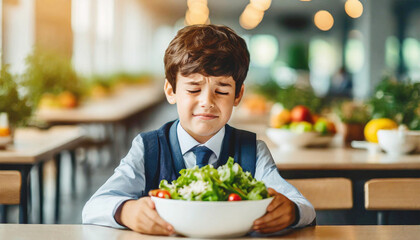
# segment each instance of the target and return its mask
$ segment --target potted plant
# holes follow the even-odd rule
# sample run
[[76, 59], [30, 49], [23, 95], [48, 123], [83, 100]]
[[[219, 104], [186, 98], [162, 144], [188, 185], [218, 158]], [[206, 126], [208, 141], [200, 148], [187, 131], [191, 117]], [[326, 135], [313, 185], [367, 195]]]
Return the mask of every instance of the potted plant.
[[308, 108], [314, 113], [320, 113], [324, 106], [324, 99], [316, 96], [312, 89], [308, 88], [297, 87], [293, 85], [288, 86], [284, 87], [279, 86], [274, 80], [270, 80], [263, 84], [256, 86], [256, 92], [262, 95], [267, 99], [273, 102], [282, 104], [284, 108], [291, 110], [294, 107], [300, 105], [306, 106]]
[[27, 89], [32, 100], [39, 108], [74, 108], [79, 104], [80, 100], [84, 93], [84, 88], [83, 83], [76, 73], [71, 64], [70, 60], [63, 57], [53, 52], [43, 51], [39, 49], [34, 49], [33, 53], [26, 58], [27, 69], [23, 77], [23, 84]]
[[16, 82], [16, 78], [9, 73], [7, 65], [3, 65], [0, 72], [0, 94], [1, 98], [0, 105], [0, 112], [6, 113], [8, 117], [8, 121], [11, 134], [12, 138], [13, 138], [14, 129], [17, 127], [24, 126], [26, 125], [32, 113], [32, 108], [28, 97], [24, 96], [20, 93], [20, 86]]
[[359, 141], [364, 140], [364, 128], [367, 122], [370, 120], [371, 116], [370, 112], [369, 105], [363, 102], [358, 102], [350, 100], [344, 100], [335, 105], [333, 109], [340, 121], [338, 130], [343, 136], [344, 141], [347, 146], [354, 140], [358, 140]]
[[380, 82], [376, 88], [373, 96], [370, 100], [370, 104], [372, 107], [372, 118], [388, 118], [392, 119], [399, 124], [403, 124], [412, 130], [420, 130], [420, 83], [413, 83], [401, 81], [396, 81], [396, 79], [387, 78]]

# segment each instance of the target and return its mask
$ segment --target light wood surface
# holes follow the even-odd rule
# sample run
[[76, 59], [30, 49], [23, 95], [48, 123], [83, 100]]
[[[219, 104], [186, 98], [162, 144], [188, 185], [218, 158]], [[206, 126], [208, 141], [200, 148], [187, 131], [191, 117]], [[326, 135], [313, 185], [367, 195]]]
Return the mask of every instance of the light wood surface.
[[420, 210], [420, 178], [405, 178], [403, 179], [395, 178], [393, 179], [374, 179], [370, 180], [365, 183], [365, 205], [366, 209], [371, 210]]
[[75, 147], [83, 140], [84, 134], [81, 128], [76, 126], [56, 126], [46, 130], [41, 130], [33, 128], [27, 128], [17, 129], [15, 135], [15, 141], [13, 145], [7, 146], [6, 150], [0, 150], [0, 164], [34, 164], [41, 160], [47, 160], [52, 159], [53, 155], [61, 151]]
[[[189, 239], [178, 237], [167, 237], [144, 235], [128, 230], [121, 230], [105, 227], [89, 225], [47, 225], [25, 224], [18, 225], [16, 224], [0, 224], [0, 239], [17, 240], [40, 240], [49, 239], [72, 240], [95, 240], [99, 239], [116, 240], [157, 240], [180, 239]], [[294, 231], [285, 235], [273, 237], [279, 239], [294, 239], [317, 240], [321, 239], [326, 240], [372, 240], [376, 239], [399, 240], [412, 240], [417, 239], [420, 235], [420, 226], [404, 226], [390, 225], [388, 226], [322, 226], [310, 227]], [[254, 238], [245, 237], [237, 239], [272, 239], [274, 238]]]
[[269, 139], [265, 133], [268, 125], [259, 123], [237, 123], [238, 121], [234, 119], [229, 122], [232, 126], [257, 133], [257, 138], [264, 141], [267, 145], [274, 159], [279, 170], [410, 170], [420, 170], [420, 153], [405, 155], [390, 155], [382, 152], [374, 154], [370, 154], [367, 150], [338, 147], [314, 148], [304, 148], [285, 151], [280, 149]]
[[122, 89], [113, 95], [102, 99], [92, 100], [85, 102], [80, 106], [74, 109], [44, 109], [37, 112], [36, 117], [44, 121], [52, 123], [56, 122], [65, 123], [78, 123], [101, 122], [114, 122], [123, 120], [132, 115], [164, 99], [163, 83], [158, 82], [151, 84], [134, 85]]
[[281, 151], [275, 148], [274, 149], [270, 149], [277, 166], [281, 171], [282, 169], [289, 170], [399, 170], [420, 169], [420, 154], [406, 155], [401, 155], [397, 156], [393, 155], [389, 155], [384, 153], [370, 154], [365, 150], [346, 148], [309, 148], [292, 151]]
[[0, 204], [19, 204], [20, 202], [21, 177], [21, 175], [19, 171], [11, 171], [1, 170], [0, 173]]
[[352, 184], [350, 180], [345, 178], [319, 178], [315, 179], [292, 179], [286, 180], [294, 186], [301, 192], [303, 196], [309, 200], [316, 210], [328, 210], [349, 209], [353, 207]]

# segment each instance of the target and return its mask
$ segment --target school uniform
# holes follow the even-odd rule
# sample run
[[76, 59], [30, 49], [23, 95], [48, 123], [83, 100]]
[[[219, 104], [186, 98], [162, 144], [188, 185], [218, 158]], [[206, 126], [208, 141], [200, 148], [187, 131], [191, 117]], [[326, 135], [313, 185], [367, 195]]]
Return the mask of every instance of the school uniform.
[[256, 140], [255, 134], [226, 125], [210, 139], [202, 145], [189, 135], [177, 120], [168, 123], [157, 130], [140, 134], [133, 140], [132, 146], [126, 157], [122, 159], [120, 165], [115, 169], [114, 173], [97, 191], [84, 206], [82, 216], [84, 224], [93, 224], [121, 228], [125, 228], [115, 221], [114, 216], [117, 209], [125, 201], [147, 196], [149, 190], [157, 188], [161, 179], [165, 179], [169, 182], [176, 179], [179, 175], [179, 170], [196, 166], [194, 150], [197, 146], [205, 146], [212, 151], [208, 162], [216, 168], [226, 163], [229, 156], [234, 157], [235, 162], [239, 163], [245, 171], [249, 171], [256, 179], [264, 182], [268, 188], [269, 187], [284, 195], [296, 204], [298, 219], [292, 227], [304, 227], [314, 222], [315, 216], [315, 211], [312, 205], [299, 193], [297, 189], [283, 179], [279, 173], [272, 157], [265, 143], [260, 140]]

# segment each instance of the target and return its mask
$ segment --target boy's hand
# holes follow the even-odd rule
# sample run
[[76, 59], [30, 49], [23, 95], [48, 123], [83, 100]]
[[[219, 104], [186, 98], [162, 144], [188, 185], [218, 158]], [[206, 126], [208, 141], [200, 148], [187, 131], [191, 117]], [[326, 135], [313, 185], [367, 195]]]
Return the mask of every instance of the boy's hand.
[[122, 204], [120, 215], [117, 210], [116, 217], [117, 222], [133, 230], [140, 233], [156, 235], [170, 235], [174, 233], [174, 228], [160, 217], [155, 209], [155, 205], [150, 197], [144, 197], [137, 200], [130, 200]]
[[291, 225], [295, 221], [296, 217], [295, 208], [295, 204], [283, 195], [277, 192], [273, 188], [268, 188], [268, 192], [270, 196], [274, 196], [274, 198], [267, 208], [266, 214], [260, 218], [254, 221], [253, 230], [262, 233], [270, 233], [278, 231], [283, 229]]

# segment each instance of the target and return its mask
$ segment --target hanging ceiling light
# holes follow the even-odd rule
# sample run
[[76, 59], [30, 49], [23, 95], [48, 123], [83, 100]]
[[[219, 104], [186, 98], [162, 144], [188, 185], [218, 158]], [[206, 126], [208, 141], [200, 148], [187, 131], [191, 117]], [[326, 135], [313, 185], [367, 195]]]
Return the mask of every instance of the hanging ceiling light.
[[272, 0], [250, 0], [250, 4], [254, 6], [253, 7], [261, 11], [266, 11], [271, 5]]
[[357, 18], [361, 16], [363, 12], [363, 7], [362, 3], [358, 0], [347, 0], [345, 4], [345, 11], [348, 15], [349, 16], [353, 18]]
[[251, 3], [247, 5], [247, 6], [241, 15], [239, 21], [241, 26], [245, 29], [249, 30], [254, 28], [262, 21], [264, 14], [264, 12], [256, 8]]
[[317, 12], [314, 17], [314, 22], [317, 27], [321, 30], [323, 31], [327, 31], [331, 29], [334, 24], [334, 20], [333, 16], [327, 11], [325, 10], [321, 10]]
[[188, 0], [187, 3], [188, 8], [191, 8], [191, 5], [195, 3], [201, 3], [207, 6], [208, 4], [207, 0]]
[[185, 17], [185, 21], [186, 25], [204, 24], [208, 24], [206, 23], [211, 21], [209, 21], [209, 10], [207, 6], [207, 0], [188, 0], [187, 5], [188, 3], [188, 9], [186, 12]]
[[271, 5], [272, 0], [250, 0], [250, 2], [246, 7], [243, 12], [240, 16], [239, 21], [240, 25], [245, 29], [249, 30], [254, 28], [259, 25], [259, 24], [262, 20], [264, 15], [264, 11], [266, 11]]

